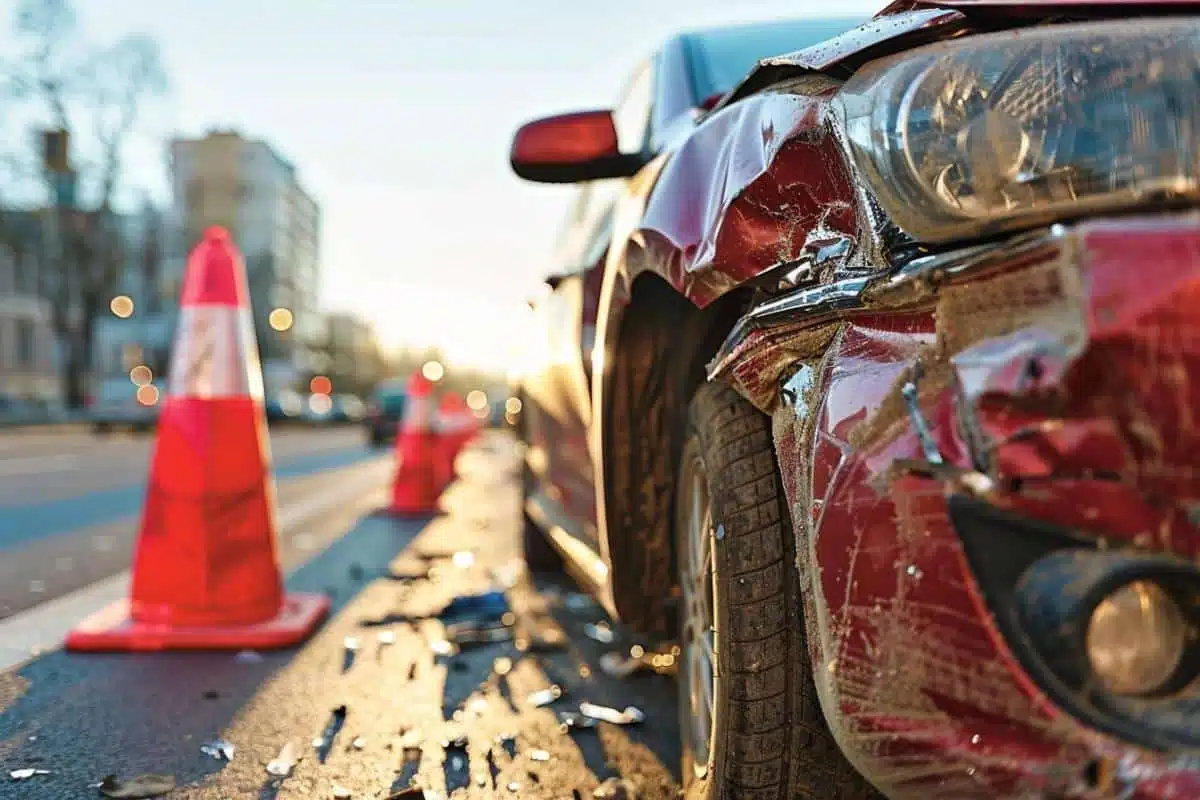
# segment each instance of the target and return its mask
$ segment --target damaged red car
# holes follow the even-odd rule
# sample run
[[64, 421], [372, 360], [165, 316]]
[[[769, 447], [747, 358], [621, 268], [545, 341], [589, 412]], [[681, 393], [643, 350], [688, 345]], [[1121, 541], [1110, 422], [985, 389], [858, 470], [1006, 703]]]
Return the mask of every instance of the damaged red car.
[[510, 161], [530, 181], [582, 184], [579, 206], [562, 237], [565, 269], [542, 302], [552, 344], [521, 378], [528, 555], [535, 567], [564, 563], [632, 628], [679, 643], [684, 779], [691, 797], [1200, 798], [1200, 389], [1200, 3], [946, 1], [893, 3], [868, 23], [813, 44], [803, 21], [772, 23], [791, 37], [730, 87], [704, 82], [705, 36], [727, 54], [765, 27], [681, 36], [644, 67], [617, 112], [591, 111], [534, 120], [516, 133]]

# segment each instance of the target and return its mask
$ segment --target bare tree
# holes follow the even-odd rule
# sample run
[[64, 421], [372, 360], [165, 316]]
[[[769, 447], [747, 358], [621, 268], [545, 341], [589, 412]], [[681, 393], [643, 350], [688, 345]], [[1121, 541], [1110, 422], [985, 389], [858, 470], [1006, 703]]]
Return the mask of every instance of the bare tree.
[[77, 156], [70, 168], [79, 191], [77, 203], [54, 202], [55, 213], [51, 216], [54, 246], [44, 248], [38, 290], [52, 307], [52, 327], [63, 346], [63, 380], [69, 406], [79, 407], [86, 393], [97, 320], [105, 312], [119, 282], [127, 257], [113, 210], [114, 198], [124, 176], [124, 152], [138, 125], [146, 103], [167, 91], [167, 79], [156, 41], [146, 35], [132, 34], [104, 47], [93, 47], [83, 38], [71, 0], [21, 0], [13, 22], [19, 41], [26, 45], [15, 62], [8, 65], [7, 75], [12, 95], [33, 110], [36, 124], [65, 131]]

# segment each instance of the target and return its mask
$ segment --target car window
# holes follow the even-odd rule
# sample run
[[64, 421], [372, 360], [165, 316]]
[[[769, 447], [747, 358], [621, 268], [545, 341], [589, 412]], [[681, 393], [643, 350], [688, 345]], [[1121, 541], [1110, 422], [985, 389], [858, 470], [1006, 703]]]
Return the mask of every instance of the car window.
[[810, 18], [797, 20], [747, 24], [693, 33], [686, 38], [696, 96], [702, 100], [716, 94], [728, 92], [742, 81], [760, 60], [800, 50], [834, 37], [861, 24], [864, 18]]
[[651, 63], [647, 62], [641, 66], [630, 81], [615, 108], [613, 114], [620, 150], [629, 153], [642, 152], [647, 148], [650, 136], [650, 123], [654, 89], [654, 75]]

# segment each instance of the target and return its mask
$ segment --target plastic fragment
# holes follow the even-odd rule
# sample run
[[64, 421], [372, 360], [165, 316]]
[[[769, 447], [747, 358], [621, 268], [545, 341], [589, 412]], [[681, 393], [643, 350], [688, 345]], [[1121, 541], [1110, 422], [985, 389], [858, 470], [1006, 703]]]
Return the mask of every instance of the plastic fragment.
[[559, 699], [563, 694], [563, 690], [559, 685], [555, 684], [547, 688], [535, 691], [531, 693], [527, 696], [527, 701], [532, 707], [539, 708], [549, 705]]
[[611, 627], [605, 622], [589, 623], [585, 626], [584, 631], [587, 636], [595, 641], [606, 644], [612, 643], [615, 637], [615, 635]]
[[52, 774], [49, 770], [38, 769], [34, 768], [22, 768], [9, 771], [10, 778], [14, 781], [26, 780], [35, 776]]
[[530, 759], [536, 762], [547, 762], [550, 760], [550, 756], [549, 752], [543, 749], [537, 749], [530, 752]]
[[639, 724], [645, 721], [645, 713], [633, 706], [628, 706], [622, 711], [617, 709], [588, 702], [582, 702], [579, 709], [581, 715], [595, 720], [602, 721], [617, 725]]
[[236, 746], [225, 740], [218, 740], [201, 745], [201, 752], [217, 760], [231, 761], [236, 750]]
[[366, 744], [366, 738], [362, 736], [358, 736], [352, 741], [351, 745], [353, 749], [357, 750], [361, 750], [365, 748]]
[[396, 640], [396, 635], [394, 631], [383, 631], [378, 634], [379, 645], [388, 646], [395, 644]]
[[485, 619], [497, 619], [510, 610], [507, 599], [503, 591], [491, 591], [478, 594], [458, 596], [448, 603], [437, 616], [445, 623], [470, 619], [480, 620]]
[[271, 775], [277, 777], [288, 777], [301, 757], [300, 751], [294, 742], [290, 741], [283, 745], [278, 755], [266, 765], [266, 771]]
[[170, 775], [149, 773], [137, 776], [124, 781], [118, 779], [116, 775], [109, 775], [104, 778], [97, 787], [103, 796], [117, 800], [146, 800], [159, 797], [173, 791], [177, 784], [175, 777]]
[[561, 727], [564, 731], [574, 729], [583, 729], [594, 728], [597, 724], [596, 720], [576, 712], [559, 712], [558, 719]]
[[358, 650], [360, 645], [357, 637], [348, 636], [345, 637], [343, 642], [345, 650], [353, 652]]
[[451, 558], [453, 565], [460, 569], [467, 569], [474, 565], [475, 561], [475, 554], [471, 551], [468, 550], [464, 551], [456, 551]]
[[351, 790], [343, 786], [335, 784], [332, 788], [332, 797], [336, 800], [348, 800], [353, 797]]

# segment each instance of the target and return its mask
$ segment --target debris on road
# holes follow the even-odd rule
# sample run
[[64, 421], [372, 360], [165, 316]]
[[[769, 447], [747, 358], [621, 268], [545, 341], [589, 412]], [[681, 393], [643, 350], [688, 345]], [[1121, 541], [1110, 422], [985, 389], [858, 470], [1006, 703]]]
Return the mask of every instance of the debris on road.
[[547, 688], [530, 693], [527, 698], [527, 703], [536, 708], [540, 708], [551, 704], [563, 696], [563, 688], [557, 684], [555, 684]]
[[332, 797], [336, 800], [349, 800], [354, 796], [351, 790], [345, 787], [336, 784], [332, 789]]
[[614, 641], [615, 635], [610, 625], [605, 622], [600, 622], [596, 623], [590, 623], [585, 626], [584, 631], [587, 636], [595, 641], [605, 644], [610, 644]]
[[232, 761], [236, 748], [232, 743], [224, 740], [217, 740], [215, 741], [206, 743], [200, 747], [201, 752], [217, 760]]
[[530, 752], [530, 759], [536, 762], [548, 762], [550, 759], [550, 755], [548, 751], [541, 749], [536, 749]]
[[281, 749], [278, 755], [266, 765], [266, 770], [271, 776], [283, 778], [289, 776], [301, 757], [299, 748], [294, 742], [288, 741]]
[[39, 775], [48, 775], [52, 773], [48, 770], [39, 769], [33, 768], [20, 768], [22, 769], [11, 770], [9, 773], [11, 780], [18, 781], [26, 780]]
[[234, 657], [235, 663], [244, 664], [256, 664], [264, 662], [264, 658], [258, 651], [246, 649], [238, 652]]
[[577, 712], [565, 711], [558, 713], [558, 720], [560, 724], [560, 728], [565, 731], [577, 729], [583, 729], [594, 728], [598, 722], [593, 718], [589, 717]]
[[115, 774], [106, 776], [101, 782], [98, 787], [101, 794], [113, 800], [147, 800], [160, 797], [167, 794], [175, 789], [177, 784], [176, 778], [170, 775], [149, 773], [137, 776], [125, 781], [119, 780]]
[[645, 721], [645, 713], [633, 706], [628, 706], [622, 711], [617, 709], [588, 702], [582, 702], [579, 708], [579, 713], [588, 718], [617, 725], [623, 725], [639, 724]]
[[607, 676], [618, 678], [627, 678], [638, 672], [647, 671], [661, 675], [674, 676], [678, 669], [678, 646], [656, 652], [646, 652], [641, 645], [633, 645], [627, 655], [617, 651], [606, 653], [600, 657], [600, 667]]

